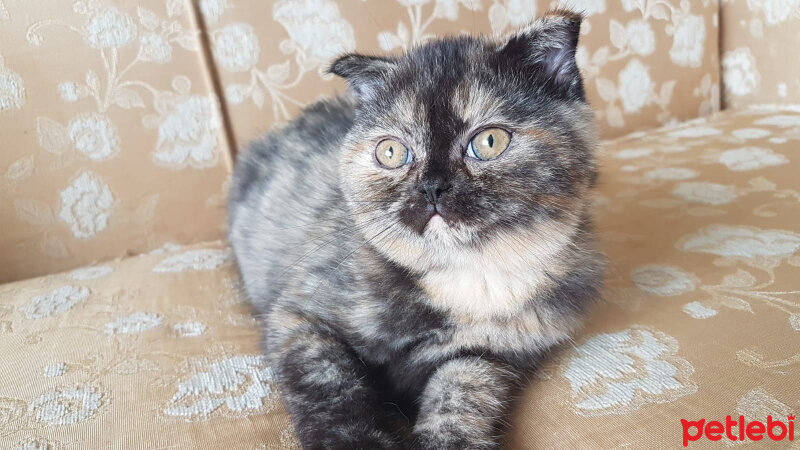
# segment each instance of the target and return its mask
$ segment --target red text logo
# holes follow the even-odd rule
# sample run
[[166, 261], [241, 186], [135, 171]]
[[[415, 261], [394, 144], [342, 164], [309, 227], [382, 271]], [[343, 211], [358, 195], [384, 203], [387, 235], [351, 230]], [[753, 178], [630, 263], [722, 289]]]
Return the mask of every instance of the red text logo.
[[687, 447], [689, 443], [696, 441], [704, 437], [712, 441], [718, 441], [724, 438], [733, 441], [759, 441], [766, 438], [776, 441], [795, 441], [795, 418], [794, 414], [788, 414], [786, 422], [774, 419], [771, 415], [767, 417], [767, 422], [753, 421], [746, 422], [743, 416], [739, 416], [737, 421], [730, 416], [726, 416], [725, 422], [700, 420], [692, 421], [681, 419], [683, 431], [683, 446]]

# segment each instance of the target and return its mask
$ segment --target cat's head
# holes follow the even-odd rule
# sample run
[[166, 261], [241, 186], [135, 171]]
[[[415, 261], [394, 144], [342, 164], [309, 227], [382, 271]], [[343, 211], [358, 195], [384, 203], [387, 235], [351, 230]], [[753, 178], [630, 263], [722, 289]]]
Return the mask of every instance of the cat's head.
[[423, 270], [458, 260], [461, 253], [500, 243], [513, 247], [515, 240], [561, 241], [573, 234], [586, 207], [586, 197], [596, 178], [595, 153], [596, 139], [591, 112], [586, 102], [582, 80], [574, 58], [582, 17], [566, 11], [553, 11], [508, 38], [497, 40], [464, 36], [430, 41], [398, 57], [375, 57], [353, 54], [340, 57], [329, 70], [347, 80], [358, 101], [355, 123], [344, 140], [340, 166], [343, 188], [360, 232], [382, 253], [406, 267]]

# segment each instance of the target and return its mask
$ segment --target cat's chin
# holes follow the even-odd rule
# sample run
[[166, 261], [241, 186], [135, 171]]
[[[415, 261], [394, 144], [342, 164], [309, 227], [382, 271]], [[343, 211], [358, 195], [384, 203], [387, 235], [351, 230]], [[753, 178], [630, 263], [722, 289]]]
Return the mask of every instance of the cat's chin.
[[449, 247], [463, 245], [460, 234], [454, 225], [441, 215], [437, 213], [432, 215], [425, 225], [422, 234], [423, 239], [430, 244], [435, 243]]
[[445, 220], [442, 216], [435, 212], [430, 218], [427, 223], [425, 227], [425, 231], [432, 232], [437, 232], [445, 228], [449, 228]]

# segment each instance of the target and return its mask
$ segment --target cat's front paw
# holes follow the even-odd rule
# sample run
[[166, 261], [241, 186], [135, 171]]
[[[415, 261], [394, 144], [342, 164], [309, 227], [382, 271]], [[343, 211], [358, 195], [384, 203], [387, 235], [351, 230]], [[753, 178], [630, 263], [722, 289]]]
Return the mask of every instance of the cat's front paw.
[[415, 428], [412, 438], [411, 448], [419, 450], [443, 450], [458, 449], [483, 450], [496, 449], [500, 448], [499, 438], [495, 436], [482, 436], [474, 430], [467, 430], [468, 424], [461, 424], [450, 427], [439, 427], [435, 430], [426, 430]]
[[397, 437], [385, 431], [369, 427], [362, 424], [356, 424], [328, 425], [327, 429], [309, 433], [306, 440], [301, 438], [304, 448], [335, 450], [341, 449], [364, 450], [399, 450], [404, 447], [398, 442]]

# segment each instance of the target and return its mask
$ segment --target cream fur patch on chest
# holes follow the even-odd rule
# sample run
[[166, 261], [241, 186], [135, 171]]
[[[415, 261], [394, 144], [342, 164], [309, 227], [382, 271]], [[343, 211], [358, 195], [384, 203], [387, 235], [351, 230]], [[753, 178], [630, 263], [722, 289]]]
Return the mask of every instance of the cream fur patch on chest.
[[518, 311], [542, 288], [550, 283], [548, 275], [562, 273], [564, 265], [559, 258], [559, 254], [569, 243], [575, 228], [567, 224], [553, 223], [538, 226], [531, 230], [519, 231], [496, 237], [479, 249], [455, 250], [449, 257], [449, 264], [440, 268], [431, 268], [421, 278], [419, 284], [435, 306], [455, 314], [482, 319], [509, 317]]

